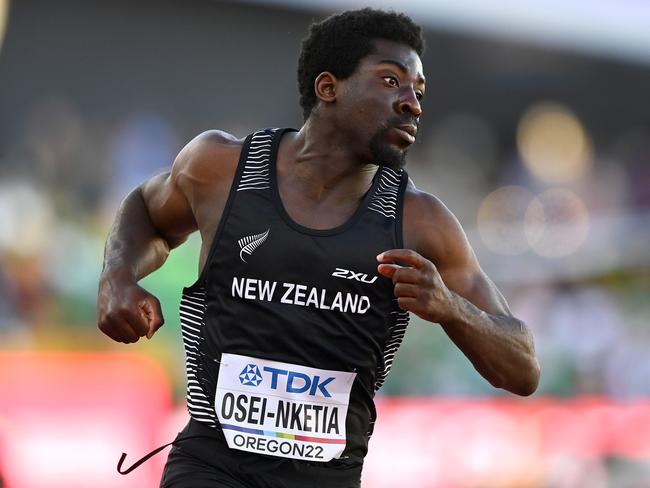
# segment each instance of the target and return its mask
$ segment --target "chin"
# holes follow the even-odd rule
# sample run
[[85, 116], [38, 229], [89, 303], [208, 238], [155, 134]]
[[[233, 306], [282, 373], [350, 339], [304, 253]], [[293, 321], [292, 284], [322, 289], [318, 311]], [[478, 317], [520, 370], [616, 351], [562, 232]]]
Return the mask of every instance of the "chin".
[[407, 150], [398, 147], [387, 142], [385, 131], [381, 131], [374, 135], [369, 142], [369, 146], [370, 152], [375, 162], [379, 166], [385, 166], [397, 171], [404, 167]]

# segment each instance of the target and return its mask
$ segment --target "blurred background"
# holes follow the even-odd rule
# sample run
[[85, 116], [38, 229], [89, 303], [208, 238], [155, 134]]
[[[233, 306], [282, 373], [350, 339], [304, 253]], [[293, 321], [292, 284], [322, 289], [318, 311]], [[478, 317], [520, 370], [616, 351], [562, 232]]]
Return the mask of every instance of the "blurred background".
[[427, 0], [407, 2], [297, 1], [220, 2], [204, 0], [77, 1], [0, 0], [0, 486], [8, 488], [157, 486], [165, 456], [161, 455], [124, 478], [114, 471], [121, 451], [128, 452], [127, 465], [157, 446], [170, 441], [186, 421], [184, 363], [177, 313], [181, 287], [196, 280], [199, 237], [173, 252], [166, 266], [143, 282], [162, 301], [167, 323], [152, 340], [128, 346], [111, 342], [96, 329], [95, 302], [105, 236], [121, 199], [141, 181], [169, 167], [176, 154], [194, 135], [216, 127], [241, 137], [260, 127], [301, 125], [295, 73], [300, 45], [310, 23], [336, 11], [368, 5], [405, 11], [424, 27], [428, 46], [423, 61], [428, 84], [419, 138], [406, 166], [417, 186], [440, 197], [459, 218], [485, 270], [503, 291], [514, 313], [532, 327], [542, 368], [542, 381], [537, 394], [525, 400], [489, 387], [438, 328], [414, 317], [390, 377], [378, 397], [379, 419], [364, 472], [363, 488], [559, 487], [650, 487], [650, 27], [650, 2], [639, 0]]

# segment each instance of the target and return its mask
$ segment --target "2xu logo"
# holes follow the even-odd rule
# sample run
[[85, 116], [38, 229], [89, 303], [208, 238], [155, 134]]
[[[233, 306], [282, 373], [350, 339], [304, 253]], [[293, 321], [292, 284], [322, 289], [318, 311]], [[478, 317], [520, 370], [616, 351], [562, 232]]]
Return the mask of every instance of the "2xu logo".
[[349, 270], [341, 268], [336, 268], [331, 276], [337, 277], [350, 280], [354, 280], [372, 284], [377, 278], [377, 276], [374, 276], [370, 279], [367, 274], [363, 273], [359, 273]]
[[[308, 392], [309, 395], [316, 396], [319, 392], [324, 397], [332, 397], [326, 386], [334, 380], [334, 377], [329, 377], [323, 380], [319, 375], [311, 376], [301, 372], [265, 366], [262, 371], [271, 373], [271, 381], [270, 388], [274, 390], [279, 390], [278, 384], [280, 377], [286, 377], [286, 382], [282, 385], [287, 393], [303, 393]], [[262, 381], [262, 376], [257, 366], [253, 364], [249, 364], [244, 368], [239, 377], [242, 384], [246, 386], [258, 386]]]

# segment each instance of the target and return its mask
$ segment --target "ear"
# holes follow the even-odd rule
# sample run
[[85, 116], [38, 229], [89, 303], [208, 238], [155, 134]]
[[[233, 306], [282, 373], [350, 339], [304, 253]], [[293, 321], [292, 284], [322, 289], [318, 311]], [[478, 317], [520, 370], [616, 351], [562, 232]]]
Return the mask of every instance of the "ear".
[[331, 103], [335, 101], [338, 81], [336, 77], [331, 73], [326, 71], [319, 74], [315, 80], [314, 84], [314, 88], [317, 98], [326, 103]]

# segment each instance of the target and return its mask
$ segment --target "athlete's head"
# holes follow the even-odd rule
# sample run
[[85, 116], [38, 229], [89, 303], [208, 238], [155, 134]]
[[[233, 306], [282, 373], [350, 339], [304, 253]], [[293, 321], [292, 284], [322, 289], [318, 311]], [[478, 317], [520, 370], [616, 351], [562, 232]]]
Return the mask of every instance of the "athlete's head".
[[332, 16], [311, 25], [309, 35], [303, 42], [298, 65], [298, 80], [301, 106], [305, 120], [311, 116], [325, 113], [348, 135], [352, 146], [362, 144], [361, 152], [372, 162], [397, 168], [402, 166], [406, 152], [411, 145], [421, 111], [419, 102], [424, 92], [424, 80], [420, 58], [424, 48], [421, 30], [407, 15], [366, 8]]

